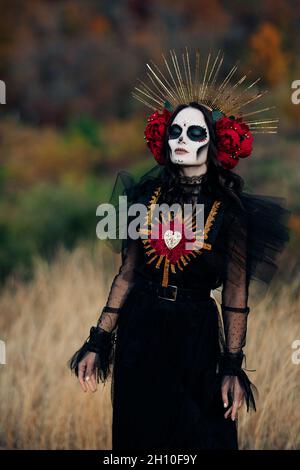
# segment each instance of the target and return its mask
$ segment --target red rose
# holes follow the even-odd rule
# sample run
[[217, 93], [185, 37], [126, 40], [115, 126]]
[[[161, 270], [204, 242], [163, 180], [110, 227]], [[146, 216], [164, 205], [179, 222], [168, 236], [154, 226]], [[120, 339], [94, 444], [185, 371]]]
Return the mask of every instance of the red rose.
[[245, 133], [249, 132], [249, 127], [246, 123], [242, 122], [235, 122], [235, 127], [240, 135], [244, 135]]
[[234, 168], [238, 163], [239, 160], [238, 157], [233, 157], [231, 154], [224, 152], [219, 151], [218, 154], [218, 159], [221, 163], [224, 168], [229, 170]]
[[251, 134], [248, 125], [240, 119], [238, 120], [223, 117], [216, 122], [216, 133], [218, 154], [217, 158], [227, 170], [235, 167], [239, 161], [239, 157], [244, 158], [250, 156], [252, 149], [253, 136]]
[[153, 154], [158, 163], [162, 165], [165, 164], [165, 158], [163, 152], [163, 143], [165, 134], [167, 127], [171, 114], [166, 108], [160, 114], [157, 110], [149, 116], [147, 120], [148, 122], [144, 133], [147, 144], [150, 150]]
[[248, 157], [252, 153], [252, 149], [253, 137], [250, 133], [251, 132], [247, 132], [243, 137], [241, 141], [240, 148], [240, 149], [238, 152], [238, 157], [244, 158]]
[[216, 123], [216, 131], [223, 129], [227, 129], [231, 127], [232, 127], [234, 121], [232, 119], [225, 117], [223, 117], [219, 119], [218, 120]]
[[227, 128], [229, 129], [222, 129], [217, 132], [217, 145], [219, 150], [222, 151], [229, 153], [232, 153], [237, 151], [240, 145], [240, 136], [235, 130]]

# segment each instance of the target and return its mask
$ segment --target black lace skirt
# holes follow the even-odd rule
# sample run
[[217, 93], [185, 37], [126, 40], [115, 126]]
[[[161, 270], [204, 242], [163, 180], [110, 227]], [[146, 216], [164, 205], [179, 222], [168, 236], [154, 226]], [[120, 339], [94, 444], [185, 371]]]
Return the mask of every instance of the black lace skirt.
[[195, 301], [171, 301], [162, 299], [134, 285], [123, 306], [119, 318], [112, 386], [113, 412], [112, 444], [114, 450], [137, 449], [141, 450], [212, 449], [237, 449], [237, 424], [229, 418], [225, 419], [221, 391], [220, 379], [217, 373], [217, 364], [220, 352], [218, 310], [214, 299]]

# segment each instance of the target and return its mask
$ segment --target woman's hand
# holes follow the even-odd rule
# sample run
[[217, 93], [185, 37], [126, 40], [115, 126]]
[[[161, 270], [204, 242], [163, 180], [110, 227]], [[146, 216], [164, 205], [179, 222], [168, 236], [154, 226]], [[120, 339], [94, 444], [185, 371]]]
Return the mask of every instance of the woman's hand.
[[244, 392], [240, 384], [237, 376], [224, 376], [221, 388], [224, 407], [228, 407], [229, 401], [229, 392], [233, 402], [224, 415], [226, 419], [231, 413], [231, 419], [234, 420], [236, 419], [238, 410], [242, 406], [244, 399]]
[[95, 352], [88, 352], [84, 357], [78, 364], [78, 378], [81, 386], [84, 392], [90, 391], [94, 393], [97, 389], [95, 373], [94, 366], [96, 354]]

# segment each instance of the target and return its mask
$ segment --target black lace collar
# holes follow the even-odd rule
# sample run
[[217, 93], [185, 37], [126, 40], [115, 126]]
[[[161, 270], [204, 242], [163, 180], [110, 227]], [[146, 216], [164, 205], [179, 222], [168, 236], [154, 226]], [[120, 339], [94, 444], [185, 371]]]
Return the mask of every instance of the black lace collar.
[[196, 194], [198, 194], [201, 190], [201, 188], [202, 184], [206, 177], [206, 173], [201, 175], [195, 175], [191, 176], [179, 175], [179, 184], [180, 188], [183, 193]]
[[189, 185], [200, 185], [204, 179], [205, 175], [206, 174], [201, 174], [203, 175], [192, 175], [194, 176], [179, 175], [179, 180], [180, 184]]

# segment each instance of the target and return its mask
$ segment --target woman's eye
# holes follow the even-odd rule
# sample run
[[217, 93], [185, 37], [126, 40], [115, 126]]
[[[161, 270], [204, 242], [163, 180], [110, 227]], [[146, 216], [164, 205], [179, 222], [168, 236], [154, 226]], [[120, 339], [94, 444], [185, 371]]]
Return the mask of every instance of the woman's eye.
[[202, 141], [206, 139], [207, 137], [207, 129], [201, 126], [191, 126], [188, 128], [187, 135], [191, 140], [198, 141]]
[[169, 138], [171, 139], [175, 139], [179, 137], [181, 135], [182, 129], [179, 125], [175, 124], [171, 126], [169, 132]]

